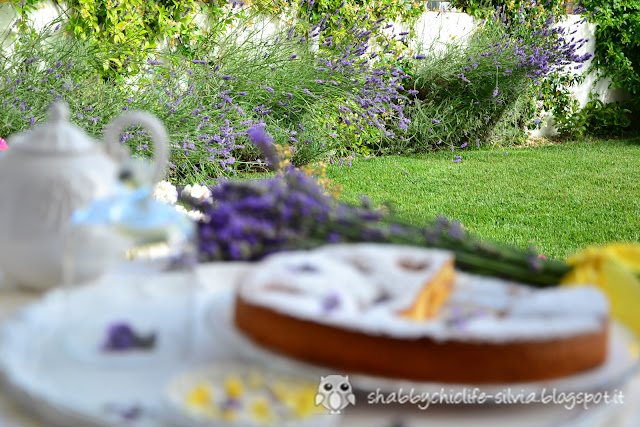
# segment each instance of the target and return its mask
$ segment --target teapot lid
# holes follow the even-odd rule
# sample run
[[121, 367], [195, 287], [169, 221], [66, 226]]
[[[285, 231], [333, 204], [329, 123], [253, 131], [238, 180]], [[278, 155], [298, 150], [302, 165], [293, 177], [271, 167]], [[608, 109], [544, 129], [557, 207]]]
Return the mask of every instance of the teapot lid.
[[34, 152], [51, 153], [73, 153], [86, 151], [92, 148], [93, 142], [81, 129], [68, 121], [69, 111], [66, 103], [52, 103], [50, 109], [48, 122], [37, 126], [31, 131], [26, 131], [13, 137], [12, 149], [20, 149]]

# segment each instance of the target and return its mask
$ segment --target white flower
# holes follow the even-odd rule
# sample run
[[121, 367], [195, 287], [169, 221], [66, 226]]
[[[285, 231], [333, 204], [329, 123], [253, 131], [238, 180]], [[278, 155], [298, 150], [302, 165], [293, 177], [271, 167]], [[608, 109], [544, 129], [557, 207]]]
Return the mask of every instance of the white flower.
[[204, 218], [204, 214], [196, 210], [194, 210], [188, 211], [184, 206], [180, 205], [176, 205], [175, 207], [177, 211], [187, 216], [193, 220], [197, 221], [202, 219]]
[[166, 256], [170, 251], [169, 246], [164, 242], [160, 243], [154, 244], [144, 246], [134, 247], [127, 251], [127, 255], [129, 259], [148, 259], [161, 258]]
[[155, 185], [153, 192], [153, 197], [158, 200], [162, 202], [173, 204], [177, 203], [178, 193], [176, 187], [167, 181], [162, 181]]
[[192, 185], [187, 185], [182, 191], [183, 196], [187, 195], [200, 201], [204, 201], [209, 198], [210, 198], [212, 194], [208, 187], [197, 184]]

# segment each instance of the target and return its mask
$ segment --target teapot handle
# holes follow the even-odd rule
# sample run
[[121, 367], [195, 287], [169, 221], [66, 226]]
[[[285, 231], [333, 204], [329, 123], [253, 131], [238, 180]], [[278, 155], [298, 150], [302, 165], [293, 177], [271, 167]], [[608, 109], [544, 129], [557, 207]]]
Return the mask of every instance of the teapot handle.
[[132, 125], [141, 125], [149, 132], [154, 145], [154, 172], [152, 185], [164, 179], [166, 172], [166, 168], [169, 158], [168, 134], [164, 125], [158, 118], [144, 111], [131, 111], [123, 115], [116, 117], [107, 127], [104, 133], [104, 137], [105, 149], [107, 153], [121, 163], [129, 156], [126, 154], [123, 159], [122, 145], [119, 141], [120, 136], [126, 128]]

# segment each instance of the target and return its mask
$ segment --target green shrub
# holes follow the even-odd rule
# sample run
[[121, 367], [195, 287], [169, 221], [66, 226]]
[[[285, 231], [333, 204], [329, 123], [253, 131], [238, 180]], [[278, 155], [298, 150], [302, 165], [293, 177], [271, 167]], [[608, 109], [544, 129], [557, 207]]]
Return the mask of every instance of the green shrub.
[[538, 14], [535, 10], [522, 9], [519, 14], [508, 17], [501, 13], [496, 13], [490, 18], [480, 23], [474, 32], [466, 41], [452, 42], [443, 49], [431, 49], [424, 54], [424, 59], [413, 66], [412, 79], [406, 87], [411, 102], [405, 111], [411, 123], [400, 148], [406, 151], [425, 151], [439, 146], [464, 147], [470, 144], [482, 144], [493, 138], [504, 138], [506, 130], [511, 129], [500, 122], [506, 120], [515, 125], [511, 137], [517, 140], [525, 137], [525, 130], [534, 118], [533, 97], [539, 97], [541, 81], [552, 72], [564, 69], [567, 64], [581, 64], [589, 58], [590, 54], [580, 56], [575, 53], [585, 42], [578, 43], [568, 40], [569, 29], [555, 27], [553, 18]]
[[563, 136], [572, 137], [583, 137], [587, 135], [600, 136], [624, 136], [640, 129], [640, 124], [636, 118], [640, 116], [640, 98], [636, 98], [628, 101], [606, 103], [592, 96], [585, 106], [577, 111], [567, 120], [562, 122], [562, 126], [559, 127], [559, 131]]
[[[53, 100], [67, 101], [73, 122], [95, 137], [99, 137], [104, 126], [124, 110], [143, 109], [159, 117], [166, 124], [172, 144], [170, 178], [176, 184], [205, 183], [224, 175], [265, 167], [255, 147], [246, 144], [246, 132], [250, 127], [266, 126], [277, 143], [293, 152], [292, 161], [299, 165], [326, 158], [331, 153], [340, 157], [366, 149], [365, 138], [370, 134], [388, 135], [385, 114], [397, 105], [400, 72], [391, 65], [368, 63], [368, 42], [382, 23], [366, 19], [340, 43], [315, 52], [313, 41], [293, 27], [267, 37], [261, 37], [262, 27], [251, 23], [254, 16], [234, 13], [237, 23], [223, 31], [218, 27], [198, 38], [186, 53], [170, 46], [159, 54], [136, 63], [140, 75], [105, 79], [94, 71], [112, 52], [87, 40], [63, 35], [58, 28], [49, 26], [41, 34], [30, 29], [17, 33], [14, 54], [0, 58], [0, 71], [7, 78], [0, 82], [0, 100], [7, 111], [0, 119], [0, 130], [3, 136], [29, 128], [46, 117], [46, 109]], [[144, 130], [131, 127], [120, 138], [140, 157], [151, 156], [153, 149]], [[353, 134], [362, 137], [342, 140], [341, 124], [353, 123]], [[322, 19], [314, 29], [321, 32], [324, 28]]]
[[627, 89], [634, 97], [640, 96], [640, 0], [584, 0], [580, 3], [588, 12], [587, 16], [590, 22], [597, 24], [595, 32], [596, 40], [596, 47], [592, 66], [599, 74], [601, 78], [606, 77], [611, 78], [611, 87]]
[[577, 123], [581, 108], [580, 104], [571, 91], [572, 88], [584, 82], [585, 78], [583, 74], [573, 74], [562, 71], [556, 71], [549, 74], [546, 79], [542, 82], [538, 97], [538, 111], [543, 111], [552, 115], [555, 121], [555, 128], [560, 135], [576, 135], [585, 133], [587, 128], [583, 128], [584, 123]]
[[[212, 17], [220, 23], [229, 24], [224, 8], [217, 2], [202, 2], [195, 0], [111, 0], [105, 1], [83, 0], [64, 0], [68, 8], [65, 16], [66, 24], [65, 30], [76, 38], [86, 40], [101, 52], [102, 62], [96, 65], [96, 70], [105, 78], [116, 78], [125, 75], [136, 75], [139, 71], [139, 65], [163, 40], [185, 51], [201, 36], [202, 32], [193, 21], [198, 12]], [[22, 17], [20, 24], [24, 31], [28, 26], [28, 13], [37, 8], [40, 1], [32, 0], [13, 0], [13, 4]]]
[[[183, 54], [194, 58], [192, 48], [197, 41], [207, 37], [207, 31], [197, 26], [194, 18], [199, 14], [215, 24], [213, 31], [224, 31], [235, 23], [243, 13], [244, 2], [217, 0], [210, 1], [196, 0], [119, 0], [98, 1], [90, 0], [64, 0], [68, 6], [66, 31], [81, 39], [87, 40], [102, 51], [103, 62], [98, 65], [98, 72], [105, 78], [117, 78], [123, 75], [136, 75], [140, 70], [137, 66], [164, 41]], [[319, 39], [320, 44], [329, 36], [337, 41], [349, 37], [348, 29], [362, 24], [364, 14], [373, 20], [380, 18], [403, 21], [409, 25], [417, 20], [426, 9], [426, 2], [411, 4], [404, 0], [384, 0], [372, 3], [361, 0], [321, 0], [317, 2], [306, 0], [255, 0], [251, 2], [252, 11], [270, 16], [282, 16], [286, 13], [296, 18], [297, 30], [308, 34], [313, 25], [323, 19], [326, 25]], [[18, 22], [22, 30], [28, 29], [28, 15], [36, 9], [42, 0], [12, 0], [15, 9], [23, 18]], [[399, 49], [406, 47], [406, 43], [395, 40], [392, 36], [380, 34], [385, 42], [391, 42]]]
[[[3, 112], [0, 116], [0, 135], [6, 136], [30, 128], [36, 123], [46, 118], [46, 109], [52, 101], [62, 100], [69, 103], [71, 114], [70, 119], [95, 137], [101, 128], [101, 121], [115, 112], [114, 108], [109, 106], [121, 95], [119, 91], [111, 85], [104, 85], [99, 75], [95, 73], [95, 61], [100, 59], [96, 47], [85, 41], [69, 38], [61, 34], [60, 22], [52, 22], [39, 33], [31, 30], [19, 31], [16, 37], [12, 54], [0, 57], [0, 74], [4, 77], [0, 81], [0, 96]], [[91, 108], [94, 112], [84, 108]]]
[[506, 14], [507, 17], [512, 18], [516, 17], [525, 10], [531, 11], [541, 16], [551, 16], [560, 17], [565, 14], [565, 0], [547, 0], [543, 1], [511, 0], [506, 2], [503, 0], [451, 0], [451, 6], [472, 16], [480, 18], [487, 18], [493, 15], [498, 7], [500, 12]]

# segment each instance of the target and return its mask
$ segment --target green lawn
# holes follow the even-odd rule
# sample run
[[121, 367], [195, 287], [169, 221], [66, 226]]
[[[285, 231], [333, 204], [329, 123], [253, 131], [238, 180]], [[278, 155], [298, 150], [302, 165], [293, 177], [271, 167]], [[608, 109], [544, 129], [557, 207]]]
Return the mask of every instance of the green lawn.
[[[455, 153], [445, 151], [409, 157], [399, 156], [382, 157], [356, 161], [351, 168], [332, 166], [327, 173], [328, 177], [343, 187], [342, 199], [355, 202], [363, 193], [376, 203], [389, 202], [403, 219], [420, 225], [440, 214], [460, 220], [468, 231], [479, 237], [524, 247], [532, 245], [549, 257], [564, 257], [588, 245], [616, 241], [640, 241], [640, 138], [623, 140], [571, 142], [537, 147], [462, 150]], [[454, 155], [462, 155], [462, 162], [453, 163]]]

